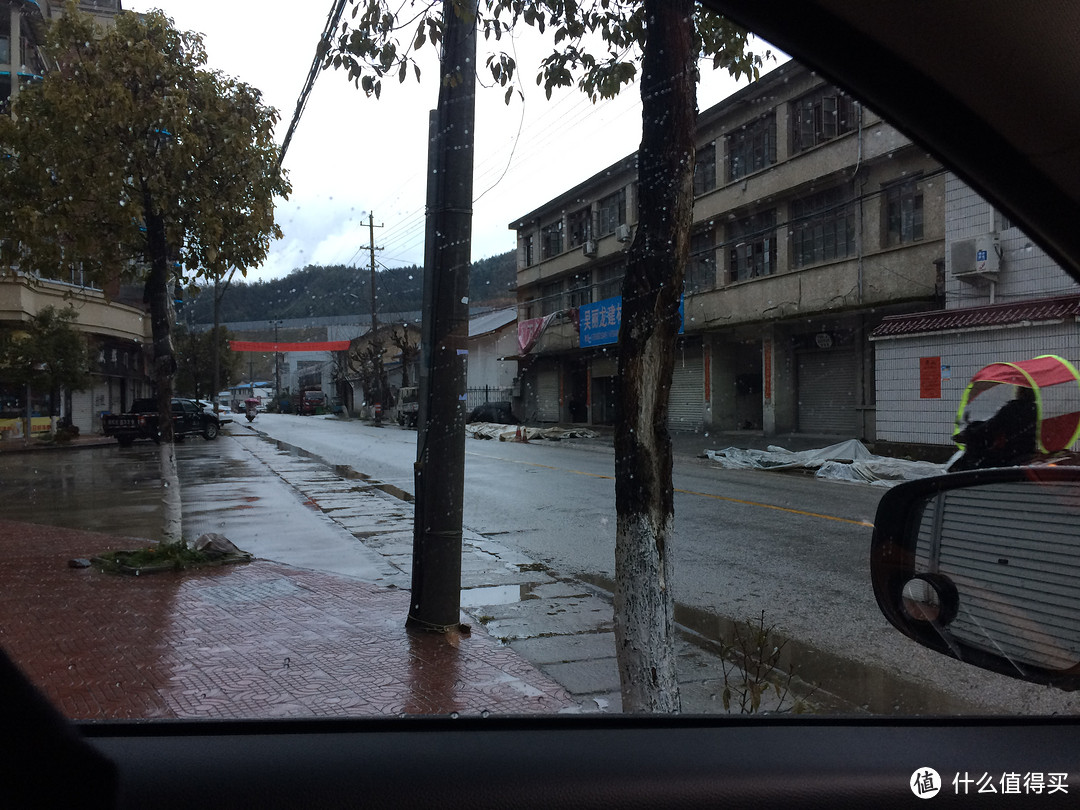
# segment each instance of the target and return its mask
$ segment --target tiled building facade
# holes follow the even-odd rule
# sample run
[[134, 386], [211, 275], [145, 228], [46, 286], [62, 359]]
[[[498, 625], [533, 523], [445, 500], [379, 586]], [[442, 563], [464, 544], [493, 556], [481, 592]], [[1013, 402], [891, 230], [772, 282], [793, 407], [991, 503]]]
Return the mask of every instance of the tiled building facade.
[[873, 336], [877, 358], [878, 438], [898, 443], [950, 445], [957, 408], [971, 375], [992, 362], [1024, 360], [1043, 354], [1058, 354], [1075, 363], [1080, 359], [1080, 286], [998, 211], [963, 182], [950, 174], [946, 181], [946, 307], [942, 310], [914, 316], [885, 319]]
[[[685, 430], [751, 430], [773, 435], [793, 432], [874, 438], [876, 431], [874, 356], [868, 336], [885, 315], [932, 309], [940, 302], [944, 246], [944, 177], [940, 166], [872, 112], [799, 65], [789, 62], [699, 115], [692, 252], [684, 286], [683, 323], [670, 399], [670, 428]], [[528, 420], [610, 423], [616, 410], [614, 341], [625, 258], [637, 219], [635, 155], [630, 156], [510, 224], [518, 233], [519, 414]]]

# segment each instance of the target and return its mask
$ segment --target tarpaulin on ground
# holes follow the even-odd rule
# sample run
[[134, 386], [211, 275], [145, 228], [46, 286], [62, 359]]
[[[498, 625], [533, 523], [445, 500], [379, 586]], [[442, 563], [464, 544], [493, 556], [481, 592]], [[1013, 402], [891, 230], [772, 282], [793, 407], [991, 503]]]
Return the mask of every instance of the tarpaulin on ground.
[[790, 470], [802, 469], [815, 471], [815, 478], [860, 482], [883, 486], [891, 486], [902, 481], [927, 477], [944, 473], [946, 466], [929, 462], [904, 460], [873, 455], [859, 440], [849, 440], [823, 448], [796, 452], [777, 446], [770, 446], [764, 451], [730, 447], [720, 451], [706, 450], [706, 457], [727, 469]]
[[466, 434], [476, 439], [496, 439], [500, 441], [531, 440], [556, 440], [574, 438], [597, 438], [599, 434], [587, 428], [560, 426], [548, 428], [542, 428], [481, 422], [466, 424]]

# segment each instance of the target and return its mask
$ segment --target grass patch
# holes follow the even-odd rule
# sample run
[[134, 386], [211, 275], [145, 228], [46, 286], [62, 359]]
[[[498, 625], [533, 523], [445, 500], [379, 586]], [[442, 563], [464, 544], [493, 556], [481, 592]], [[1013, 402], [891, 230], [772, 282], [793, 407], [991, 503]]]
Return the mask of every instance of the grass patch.
[[133, 550], [122, 550], [103, 553], [94, 557], [92, 561], [107, 571], [136, 574], [170, 570], [177, 570], [227, 561], [219, 556], [215, 558], [202, 552], [193, 550], [181, 543], [149, 546]]

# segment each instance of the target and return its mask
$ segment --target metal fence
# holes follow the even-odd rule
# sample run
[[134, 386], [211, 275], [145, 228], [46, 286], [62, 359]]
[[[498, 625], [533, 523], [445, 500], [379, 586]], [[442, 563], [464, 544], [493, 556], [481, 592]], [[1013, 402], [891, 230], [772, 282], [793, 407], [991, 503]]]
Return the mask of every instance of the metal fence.
[[486, 387], [467, 388], [466, 393], [467, 397], [466, 402], [468, 410], [492, 402], [510, 402], [512, 398], [512, 389], [509, 387], [498, 387], [484, 386]]

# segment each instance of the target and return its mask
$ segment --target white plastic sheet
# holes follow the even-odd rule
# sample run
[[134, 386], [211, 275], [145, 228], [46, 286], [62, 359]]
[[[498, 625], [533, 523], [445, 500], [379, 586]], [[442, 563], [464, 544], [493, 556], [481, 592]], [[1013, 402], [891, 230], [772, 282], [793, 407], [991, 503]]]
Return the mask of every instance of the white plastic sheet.
[[476, 439], [496, 439], [500, 441], [532, 440], [556, 440], [574, 438], [596, 438], [599, 434], [587, 428], [559, 426], [548, 428], [542, 428], [479, 422], [466, 425], [466, 435]]
[[891, 486], [902, 481], [927, 477], [945, 472], [945, 465], [875, 456], [859, 440], [849, 440], [823, 448], [796, 452], [774, 445], [763, 451], [730, 447], [719, 451], [707, 450], [706, 454], [712, 461], [727, 469], [791, 470], [796, 469], [814, 470], [816, 478], [866, 483], [882, 486]]

